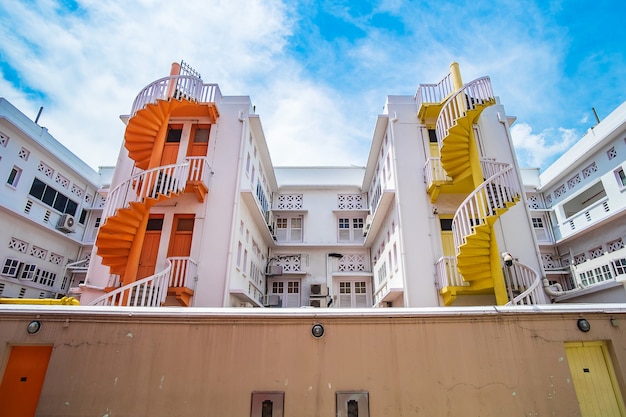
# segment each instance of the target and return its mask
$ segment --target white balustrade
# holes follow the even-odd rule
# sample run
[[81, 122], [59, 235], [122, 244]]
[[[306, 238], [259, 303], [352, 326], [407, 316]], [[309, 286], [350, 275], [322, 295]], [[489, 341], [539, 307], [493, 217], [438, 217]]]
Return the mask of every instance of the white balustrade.
[[166, 268], [157, 274], [142, 279], [114, 290], [92, 301], [89, 305], [98, 306], [146, 307], [154, 307], [161, 306], [166, 298], [172, 268], [172, 264], [168, 259]]
[[426, 162], [424, 168], [424, 173], [425, 177], [426, 185], [429, 186], [435, 182], [450, 182], [453, 180], [447, 174], [441, 163], [441, 158], [429, 158]]
[[486, 223], [487, 216], [496, 215], [498, 209], [503, 209], [507, 207], [507, 203], [511, 203], [521, 196], [521, 189], [518, 178], [513, 166], [505, 164], [506, 169], [490, 177], [471, 193], [460, 205], [454, 217], [452, 227], [455, 245], [458, 251], [460, 246], [466, 242], [466, 237], [474, 232], [474, 227]]
[[440, 290], [448, 286], [469, 286], [470, 284], [464, 280], [462, 276], [458, 271], [456, 257], [445, 256], [438, 259], [436, 263], [437, 277], [437, 285]]
[[146, 198], [157, 198], [159, 194], [167, 195], [184, 191], [189, 173], [189, 161], [181, 164], [176, 164], [159, 167], [136, 174], [117, 186], [109, 193], [106, 206], [103, 212], [103, 217], [107, 218], [112, 215], [120, 208], [127, 207], [133, 202], [139, 202]]
[[201, 182], [207, 185], [207, 189], [208, 188], [211, 171], [211, 167], [208, 163], [207, 158], [198, 156], [196, 157], [191, 156], [186, 158], [186, 160], [189, 164], [189, 172], [188, 181], [195, 182]]
[[486, 103], [494, 99], [489, 77], [482, 77], [464, 85], [461, 89], [451, 96], [442, 107], [436, 125], [436, 133], [439, 143], [440, 149], [444, 143], [442, 142], [448, 131], [456, 122], [456, 120], [466, 115], [467, 111], [473, 110]]
[[131, 116], [135, 116], [136, 112], [142, 109], [149, 104], [158, 102], [156, 100], [166, 100], [170, 98], [181, 99], [185, 99], [201, 103], [209, 103], [214, 102], [221, 97], [221, 93], [217, 84], [204, 84], [202, 80], [194, 76], [183, 75], [165, 77], [153, 82], [144, 88], [137, 96], [134, 101], [131, 111]]
[[417, 108], [419, 109], [422, 103], [440, 103], [454, 91], [452, 79], [452, 75], [450, 73], [442, 79], [438, 84], [419, 84], [416, 95]]
[[198, 266], [197, 262], [189, 257], [169, 257], [168, 260], [172, 265], [169, 283], [169, 287], [184, 287], [195, 291], [195, 287], [198, 274]]
[[510, 301], [505, 305], [528, 305], [539, 304], [543, 298], [542, 291], [542, 282], [541, 275], [533, 269], [514, 260], [512, 267], [506, 267], [504, 272], [507, 289]]

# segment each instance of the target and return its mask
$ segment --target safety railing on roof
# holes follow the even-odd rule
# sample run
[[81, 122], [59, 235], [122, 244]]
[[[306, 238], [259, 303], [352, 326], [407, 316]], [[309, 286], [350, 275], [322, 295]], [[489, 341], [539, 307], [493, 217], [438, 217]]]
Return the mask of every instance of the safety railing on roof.
[[178, 75], [165, 77], [155, 81], [142, 89], [135, 99], [132, 106], [131, 112], [131, 116], [135, 116], [136, 112], [142, 109], [149, 104], [154, 103], [158, 100], [166, 100], [170, 98], [181, 99], [185, 99], [201, 103], [215, 102], [221, 95], [217, 84], [204, 84], [200, 78], [188, 75]]
[[454, 90], [452, 75], [450, 73], [442, 79], [438, 84], [421, 84], [419, 85], [415, 96], [418, 110], [422, 103], [440, 103], [446, 99]]

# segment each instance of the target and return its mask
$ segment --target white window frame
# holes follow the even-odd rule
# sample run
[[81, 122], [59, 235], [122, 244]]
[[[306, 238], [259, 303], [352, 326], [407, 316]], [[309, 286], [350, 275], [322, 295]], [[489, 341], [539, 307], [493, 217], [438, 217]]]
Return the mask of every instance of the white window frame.
[[372, 295], [371, 280], [368, 278], [351, 278], [349, 279], [344, 278], [336, 280], [336, 295], [337, 293], [336, 307], [341, 308], [365, 308], [372, 307]]
[[303, 231], [304, 221], [302, 215], [295, 215], [293, 216], [277, 216], [275, 223], [275, 233], [277, 242], [303, 242], [303, 238], [304, 230]]
[[365, 217], [342, 216], [338, 218], [337, 223], [337, 236], [338, 242], [363, 242], [364, 238], [363, 236], [363, 232], [365, 224]]
[[20, 260], [13, 258], [6, 258], [1, 271], [0, 275], [9, 277], [16, 278], [18, 274], [22, 263]]
[[282, 307], [301, 307], [301, 288], [302, 286], [300, 280], [290, 279], [274, 279], [271, 284], [270, 292], [274, 295], [280, 295], [282, 302]]

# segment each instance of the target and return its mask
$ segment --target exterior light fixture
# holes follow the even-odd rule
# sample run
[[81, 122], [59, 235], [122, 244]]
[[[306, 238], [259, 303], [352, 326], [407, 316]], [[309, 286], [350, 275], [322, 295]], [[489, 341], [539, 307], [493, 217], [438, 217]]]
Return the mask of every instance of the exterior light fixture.
[[40, 330], [41, 326], [41, 322], [37, 321], [31, 321], [27, 326], [27, 328], [26, 329], [29, 334], [33, 334], [37, 333]]
[[580, 331], [585, 332], [589, 332], [591, 328], [591, 326], [589, 322], [586, 319], [582, 318], [577, 321], [577, 326]]
[[325, 330], [322, 324], [321, 324], [318, 323], [313, 325], [311, 331], [312, 335], [316, 338], [321, 338], [324, 334]]

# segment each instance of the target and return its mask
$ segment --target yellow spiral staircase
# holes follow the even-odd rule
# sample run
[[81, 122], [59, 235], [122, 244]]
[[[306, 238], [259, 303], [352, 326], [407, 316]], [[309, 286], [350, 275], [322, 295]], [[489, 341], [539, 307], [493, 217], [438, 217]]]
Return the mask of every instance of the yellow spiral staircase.
[[142, 90], [135, 100], [124, 136], [124, 145], [139, 172], [122, 182], [109, 193], [103, 216], [106, 220], [100, 229], [96, 239], [97, 254], [102, 258], [102, 264], [110, 268], [110, 274], [119, 275], [119, 287], [110, 288], [108, 293], [91, 302], [91, 305], [144, 305], [157, 306], [165, 301], [172, 266], [169, 261], [166, 269], [152, 276], [140, 280], [136, 279], [140, 256], [151, 207], [159, 202], [176, 197], [186, 191], [190, 182], [198, 183], [200, 178], [196, 178], [198, 172], [208, 175], [208, 170], [197, 163], [206, 162], [206, 158], [188, 158], [184, 163], [160, 166], [169, 121], [171, 117], [181, 116], [190, 117], [208, 117], [213, 124], [219, 115], [214, 99], [219, 92], [216, 84], [203, 84], [201, 79], [191, 76], [169, 76], [154, 82]]
[[437, 119], [436, 131], [439, 144], [441, 165], [454, 184], [470, 178], [475, 185], [473, 190], [457, 209], [452, 224], [455, 247], [457, 252], [456, 267], [463, 280], [462, 285], [447, 285], [439, 290], [445, 305], [449, 305], [460, 295], [494, 294], [498, 305], [515, 302], [516, 297], [524, 303], [528, 303], [532, 301], [528, 291], [535, 291], [539, 280], [538, 274], [524, 274], [513, 271], [520, 276], [524, 275], [525, 281], [517, 286], [513, 294], [511, 279], [503, 276], [497, 244], [493, 229], [494, 223], [521, 199], [521, 188], [514, 167], [509, 164], [479, 159], [473, 128], [484, 108], [495, 104], [489, 78], [485, 77], [470, 82], [451, 95], [443, 105]]

